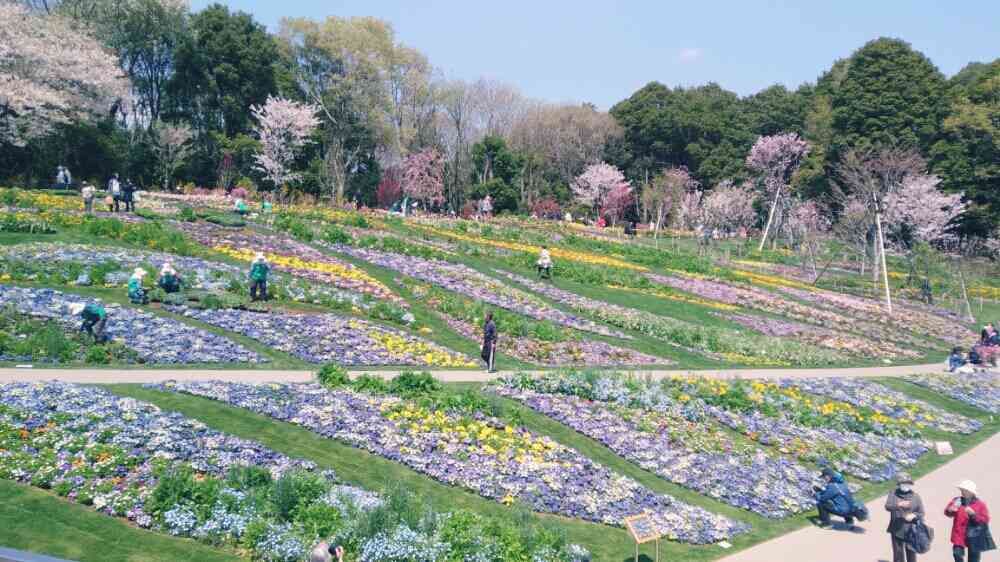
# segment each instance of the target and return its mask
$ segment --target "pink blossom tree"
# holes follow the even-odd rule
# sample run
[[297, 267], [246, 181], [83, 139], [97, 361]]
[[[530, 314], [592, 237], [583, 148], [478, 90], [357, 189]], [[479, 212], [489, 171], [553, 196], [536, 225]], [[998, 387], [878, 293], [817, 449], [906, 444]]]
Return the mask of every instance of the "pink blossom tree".
[[602, 210], [602, 215], [609, 219], [613, 228], [624, 215], [629, 206], [633, 204], [633, 196], [632, 189], [627, 183], [618, 185], [609, 192], [605, 198]]
[[794, 133], [787, 133], [776, 135], [759, 137], [746, 159], [747, 167], [760, 176], [765, 193], [772, 201], [767, 223], [758, 250], [762, 250], [775, 220], [782, 196], [801, 161], [809, 153], [809, 144]]
[[818, 255], [821, 249], [825, 235], [830, 231], [831, 223], [828, 217], [828, 212], [820, 207], [815, 201], [799, 201], [792, 201], [785, 226], [786, 236], [804, 254], [803, 267], [811, 267], [814, 277], [818, 277], [819, 273], [816, 267]]
[[118, 59], [93, 38], [61, 16], [33, 13], [19, 3], [0, 0], [0, 142], [22, 146], [29, 140], [49, 132], [53, 125], [105, 115], [117, 104], [129, 97], [130, 86], [119, 67]]
[[617, 188], [630, 188], [630, 184], [625, 178], [621, 171], [612, 165], [602, 162], [587, 167], [574, 181], [571, 186], [576, 199], [582, 204], [594, 209], [603, 206], [608, 195]]
[[427, 149], [410, 155], [403, 161], [401, 181], [403, 193], [413, 199], [424, 202], [431, 206], [441, 204], [444, 200], [444, 159], [442, 154], [434, 149]]
[[296, 153], [301, 147], [310, 142], [310, 137], [320, 122], [316, 115], [318, 108], [312, 105], [300, 103], [286, 99], [269, 96], [263, 106], [252, 105], [250, 109], [257, 122], [255, 131], [261, 143], [261, 148], [255, 156], [255, 169], [259, 170], [272, 182], [276, 189], [283, 187], [289, 182], [297, 180], [301, 174], [290, 170]]

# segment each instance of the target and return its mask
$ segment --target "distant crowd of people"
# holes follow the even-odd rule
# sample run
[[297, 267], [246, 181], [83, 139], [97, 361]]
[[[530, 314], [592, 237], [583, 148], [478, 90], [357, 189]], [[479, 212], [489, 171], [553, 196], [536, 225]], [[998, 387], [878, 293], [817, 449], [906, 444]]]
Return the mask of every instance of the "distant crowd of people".
[[979, 369], [984, 369], [997, 366], [997, 361], [1000, 356], [1000, 336], [993, 323], [988, 323], [982, 328], [979, 341], [964, 354], [961, 347], [954, 347], [947, 361], [949, 371], [955, 373], [971, 373]]

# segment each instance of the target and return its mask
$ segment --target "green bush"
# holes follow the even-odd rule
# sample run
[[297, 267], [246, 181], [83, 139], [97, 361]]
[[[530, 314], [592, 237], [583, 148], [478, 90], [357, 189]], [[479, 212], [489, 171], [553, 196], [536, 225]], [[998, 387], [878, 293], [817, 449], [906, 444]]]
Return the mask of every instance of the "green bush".
[[429, 372], [418, 372], [406, 371], [393, 378], [389, 385], [389, 392], [400, 397], [410, 398], [434, 394], [442, 389], [442, 385]]
[[165, 217], [160, 214], [148, 209], [143, 209], [141, 208], [134, 211], [135, 215], [148, 220], [159, 220]]
[[388, 384], [380, 377], [374, 376], [367, 374], [363, 374], [352, 382], [352, 386], [357, 392], [376, 394], [384, 394], [388, 392]]
[[284, 521], [289, 522], [294, 521], [301, 510], [325, 494], [329, 489], [329, 484], [321, 475], [304, 471], [295, 470], [287, 473], [273, 483], [271, 499], [276, 515]]
[[323, 366], [316, 374], [318, 380], [321, 385], [327, 388], [338, 388], [351, 385], [351, 381], [347, 371], [342, 367], [334, 363], [330, 363]]
[[246, 227], [246, 221], [240, 216], [233, 214], [219, 214], [211, 214], [206, 216], [205, 219], [207, 222], [226, 227], [237, 228]]
[[182, 221], [189, 222], [196, 222], [198, 218], [193, 208], [185, 205], [180, 208], [177, 214], [177, 218]]
[[336, 225], [332, 225], [325, 228], [323, 233], [323, 237], [326, 242], [333, 244], [352, 244], [352, 236]]

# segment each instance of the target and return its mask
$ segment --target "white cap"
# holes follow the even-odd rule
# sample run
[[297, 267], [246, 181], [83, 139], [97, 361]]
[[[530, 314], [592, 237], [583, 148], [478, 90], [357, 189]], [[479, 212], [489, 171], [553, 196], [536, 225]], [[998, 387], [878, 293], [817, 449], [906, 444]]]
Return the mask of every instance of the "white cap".
[[169, 262], [165, 262], [162, 266], [161, 269], [161, 273], [165, 274], [168, 273], [174, 273], [174, 270], [172, 266]]
[[255, 255], [254, 261], [265, 261], [265, 255], [261, 252], [257, 252]]
[[956, 486], [961, 490], [965, 490], [969, 492], [974, 495], [978, 494], [977, 493], [977, 486], [973, 481], [969, 480], [965, 480], [961, 482]]
[[133, 276], [136, 276], [141, 277], [147, 275], [147, 272], [142, 268], [136, 268], [133, 273]]
[[76, 315], [80, 314], [84, 309], [86, 305], [82, 302], [70, 303], [69, 308], [71, 314]]

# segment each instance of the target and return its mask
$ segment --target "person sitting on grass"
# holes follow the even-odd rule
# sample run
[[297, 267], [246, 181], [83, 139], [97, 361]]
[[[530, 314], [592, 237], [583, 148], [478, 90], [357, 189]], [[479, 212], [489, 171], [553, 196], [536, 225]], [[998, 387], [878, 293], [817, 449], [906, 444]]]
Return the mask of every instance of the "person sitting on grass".
[[824, 468], [821, 474], [823, 485], [815, 485], [814, 489], [820, 527], [827, 527], [831, 526], [830, 515], [836, 515], [842, 517], [850, 530], [855, 530], [854, 519], [855, 503], [851, 492], [842, 475], [831, 468]]
[[157, 285], [167, 293], [176, 293], [180, 291], [181, 287], [181, 278], [169, 262], [166, 262], [161, 268], [157, 282]]
[[542, 246], [536, 266], [537, 268], [539, 278], [544, 278], [548, 279], [551, 278], [552, 259], [546, 246]]
[[92, 337], [96, 343], [103, 343], [107, 341], [107, 337], [105, 333], [107, 322], [107, 315], [103, 305], [96, 303], [88, 303], [78, 302], [70, 305], [69, 310], [72, 315], [82, 317], [83, 322], [80, 328], [80, 332], [86, 332]]
[[974, 368], [968, 363], [960, 347], [954, 347], [947, 360], [948, 366], [948, 371], [952, 373], [969, 373], [974, 372]]
[[249, 275], [251, 281], [250, 290], [251, 301], [267, 300], [267, 278], [270, 268], [263, 253], [257, 252], [251, 264]]
[[136, 268], [133, 273], [128, 282], [128, 295], [129, 299], [132, 304], [148, 304], [149, 300], [145, 289], [142, 284], [147, 272], [142, 268]]

